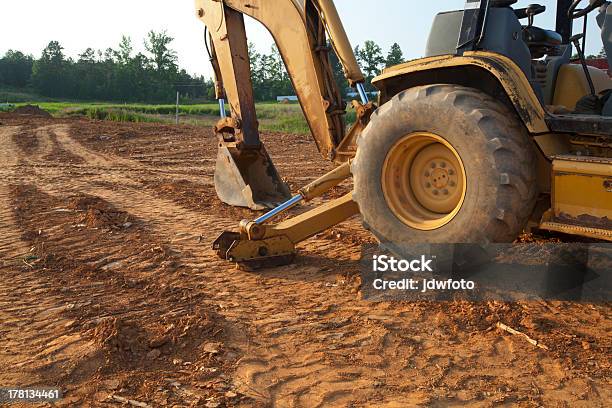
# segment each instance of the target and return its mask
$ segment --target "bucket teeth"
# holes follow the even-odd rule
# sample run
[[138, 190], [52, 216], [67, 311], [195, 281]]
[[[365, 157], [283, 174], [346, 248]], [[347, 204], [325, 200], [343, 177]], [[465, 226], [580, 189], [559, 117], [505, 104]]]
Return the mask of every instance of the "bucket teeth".
[[232, 206], [244, 207], [256, 210], [271, 209], [290, 198], [290, 191], [286, 184], [280, 178], [263, 144], [258, 148], [238, 148], [235, 143], [227, 143], [221, 142], [218, 153], [214, 179], [217, 194], [221, 201]]

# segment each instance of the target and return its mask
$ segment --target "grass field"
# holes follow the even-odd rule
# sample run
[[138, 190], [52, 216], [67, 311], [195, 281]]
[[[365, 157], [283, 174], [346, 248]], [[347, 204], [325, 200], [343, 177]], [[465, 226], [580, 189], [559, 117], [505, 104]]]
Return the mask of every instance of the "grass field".
[[[175, 105], [124, 104], [110, 103], [61, 102], [33, 101], [16, 103], [16, 107], [28, 104], [36, 105], [57, 117], [80, 115], [99, 120], [106, 120], [124, 122], [150, 122], [175, 123]], [[309, 129], [299, 104], [281, 104], [274, 102], [264, 102], [256, 105], [261, 130], [291, 133], [309, 133]], [[201, 126], [211, 126], [216, 122], [220, 112], [218, 104], [213, 103], [206, 104], [184, 105], [179, 106], [179, 117], [180, 123]], [[355, 111], [349, 111], [346, 118], [349, 124], [355, 121]]]

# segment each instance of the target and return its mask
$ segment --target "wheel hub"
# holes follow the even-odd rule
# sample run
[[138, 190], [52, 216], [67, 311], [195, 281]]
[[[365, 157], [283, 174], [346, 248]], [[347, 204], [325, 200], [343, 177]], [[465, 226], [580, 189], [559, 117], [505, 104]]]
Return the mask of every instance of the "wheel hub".
[[460, 164], [450, 149], [440, 143], [432, 143], [417, 152], [410, 170], [410, 175], [413, 195], [418, 202], [427, 209], [434, 212], [443, 214], [451, 212], [458, 204], [461, 198], [461, 194], [459, 176], [461, 173]]
[[452, 146], [444, 139], [439, 136], [428, 133], [414, 133], [403, 138], [390, 149], [383, 168], [383, 190], [387, 203], [394, 214], [404, 223], [414, 228], [425, 230], [429, 230], [441, 227], [450, 221], [458, 212], [464, 200], [466, 183], [464, 167], [458, 154]]
[[434, 169], [432, 173], [431, 173], [429, 177], [425, 176], [425, 177], [436, 189], [440, 189], [446, 187], [449, 183], [448, 179], [450, 176], [447, 170], [443, 168], [436, 168], [437, 164], [434, 160], [431, 165]]

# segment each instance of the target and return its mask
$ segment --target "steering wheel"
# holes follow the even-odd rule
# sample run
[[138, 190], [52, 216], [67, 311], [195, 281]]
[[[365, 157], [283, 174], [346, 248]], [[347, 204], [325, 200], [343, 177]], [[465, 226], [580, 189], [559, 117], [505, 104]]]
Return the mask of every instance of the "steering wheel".
[[607, 0], [595, 0], [585, 8], [581, 10], [577, 10], [578, 7], [582, 0], [575, 0], [571, 5], [568, 11], [568, 16], [573, 19], [577, 19], [585, 16], [594, 10], [602, 6]]

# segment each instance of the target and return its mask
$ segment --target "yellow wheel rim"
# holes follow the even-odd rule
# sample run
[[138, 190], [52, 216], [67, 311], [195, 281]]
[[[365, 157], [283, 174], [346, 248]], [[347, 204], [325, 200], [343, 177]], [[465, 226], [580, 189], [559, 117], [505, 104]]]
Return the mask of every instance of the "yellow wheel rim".
[[410, 227], [421, 230], [433, 230], [444, 226], [456, 216], [464, 202], [467, 182], [463, 163], [458, 153], [445, 139], [432, 133], [419, 132], [405, 136], [393, 145], [384, 161], [382, 176], [382, 184], [384, 197], [393, 214], [405, 224]]

